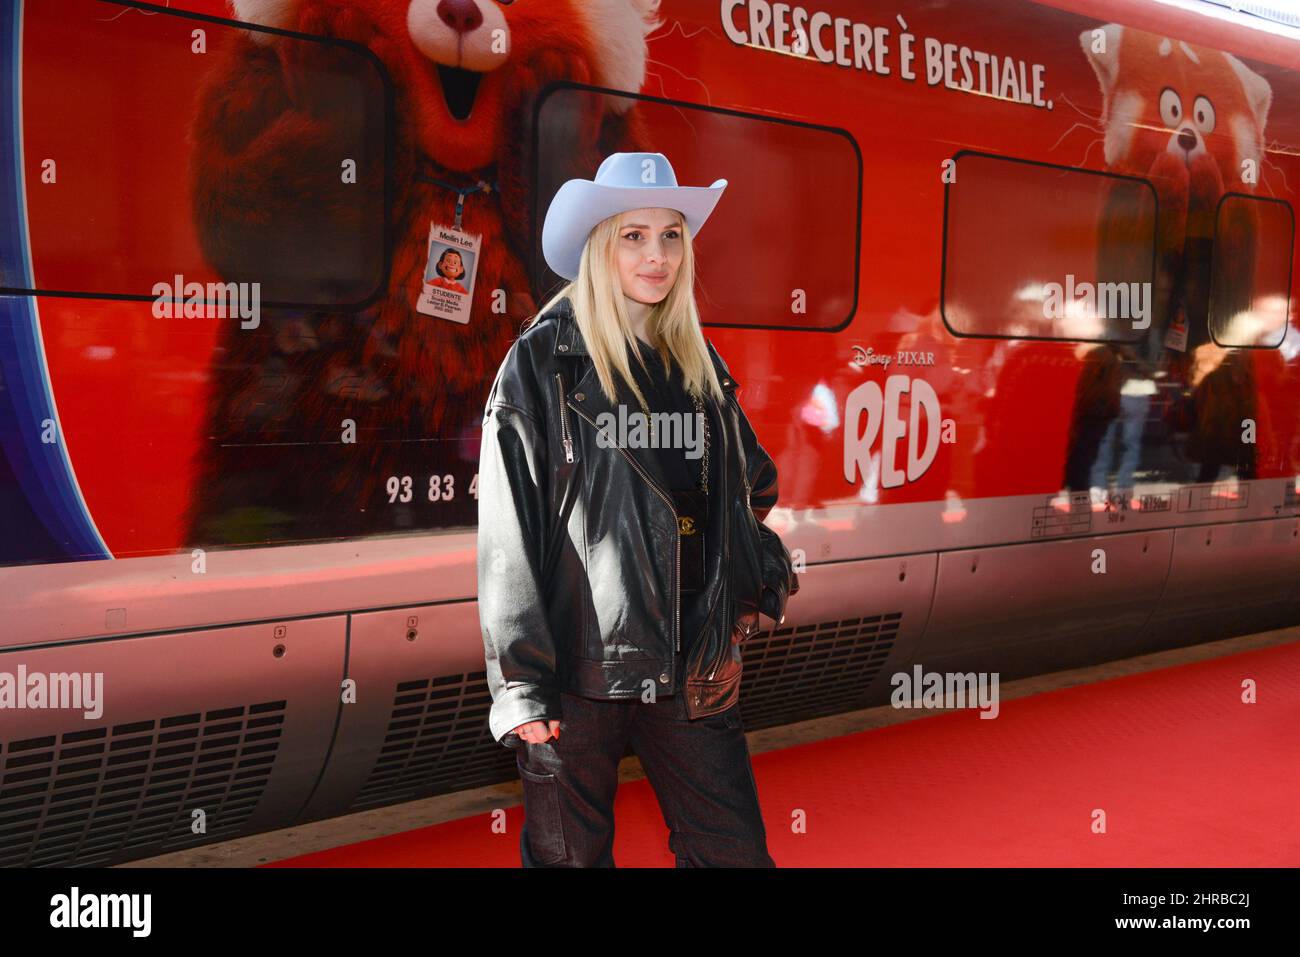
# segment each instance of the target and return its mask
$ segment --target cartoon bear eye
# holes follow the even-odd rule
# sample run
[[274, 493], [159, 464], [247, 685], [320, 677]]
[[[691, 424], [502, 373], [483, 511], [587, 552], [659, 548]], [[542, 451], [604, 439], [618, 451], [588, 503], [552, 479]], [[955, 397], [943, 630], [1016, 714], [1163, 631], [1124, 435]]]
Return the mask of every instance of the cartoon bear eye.
[[1181, 100], [1178, 94], [1171, 88], [1166, 87], [1160, 94], [1160, 112], [1162, 121], [1170, 128], [1176, 127], [1183, 119], [1183, 110]]
[[1216, 123], [1215, 111], [1213, 105], [1207, 97], [1201, 95], [1196, 98], [1193, 105], [1193, 119], [1199, 129], [1204, 133], [1212, 132]]

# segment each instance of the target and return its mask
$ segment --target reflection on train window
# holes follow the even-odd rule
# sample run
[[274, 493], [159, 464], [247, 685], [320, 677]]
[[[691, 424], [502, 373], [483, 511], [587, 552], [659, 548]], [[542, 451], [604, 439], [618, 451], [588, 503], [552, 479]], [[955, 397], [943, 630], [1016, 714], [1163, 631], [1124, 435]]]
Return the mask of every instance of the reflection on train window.
[[[260, 305], [358, 309], [381, 290], [385, 280], [386, 76], [372, 56], [333, 40], [252, 31], [231, 21], [195, 19], [160, 9], [143, 17], [127, 7], [86, 6], [58, 20], [32, 13], [24, 30], [23, 87], [24, 195], [30, 239], [31, 271], [18, 254], [0, 261], [0, 280], [10, 291], [156, 299], [160, 283], [181, 291], [170, 299], [208, 303], [212, 294], [255, 296]], [[254, 98], [231, 100], [240, 68], [265, 75]], [[224, 56], [235, 47], [254, 50], [248, 57]], [[288, 87], [281, 63], [292, 64], [293, 88]]]
[[1157, 209], [1155, 190], [1142, 179], [963, 151], [957, 154], [946, 183], [944, 253], [941, 307], [944, 320], [954, 335], [1081, 340], [1136, 341], [1151, 324]]
[[1224, 195], [1218, 207], [1211, 270], [1212, 275], [1209, 308], [1209, 329], [1216, 343], [1223, 346], [1256, 347], [1278, 347], [1286, 334], [1295, 226], [1293, 212], [1287, 202], [1234, 193]]
[[[600, 93], [566, 84], [551, 88], [540, 107], [538, 126], [537, 219], [534, 242], [539, 269], [546, 270], [540, 251], [541, 215], [558, 189], [568, 178], [593, 178], [602, 156], [574, 154], [572, 133], [607, 100], [626, 101], [644, 134], [643, 150], [664, 152], [672, 164], [680, 185], [707, 185], [720, 177], [728, 180], [727, 188], [697, 242], [697, 290], [702, 322], [713, 325], [830, 330], [846, 326], [856, 309], [863, 159], [847, 131], [642, 96]], [[548, 270], [534, 278], [539, 289], [554, 290], [562, 280]]]

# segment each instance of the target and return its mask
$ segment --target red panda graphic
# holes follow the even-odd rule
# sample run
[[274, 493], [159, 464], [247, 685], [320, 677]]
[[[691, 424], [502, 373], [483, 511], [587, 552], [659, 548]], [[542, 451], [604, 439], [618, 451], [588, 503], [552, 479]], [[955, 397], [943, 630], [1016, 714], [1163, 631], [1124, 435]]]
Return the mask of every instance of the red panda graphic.
[[[492, 0], [231, 0], [232, 15], [243, 22], [363, 45], [381, 63], [392, 93], [392, 129], [385, 131], [379, 111], [357, 109], [377, 74], [374, 64], [346, 47], [263, 31], [239, 30], [203, 83], [193, 128], [193, 209], [205, 256], [224, 280], [273, 282], [277, 277], [319, 277], [319, 296], [279, 300], [349, 304], [365, 298], [364, 276], [383, 281], [369, 308], [266, 309], [259, 329], [229, 328], [214, 356], [206, 427], [188, 519], [188, 543], [242, 543], [356, 535], [375, 531], [473, 525], [477, 507], [470, 490], [481, 414], [490, 380], [525, 317], [535, 312], [544, 270], [531, 248], [538, 208], [534, 142], [540, 136], [548, 182], [591, 174], [610, 151], [647, 149], [629, 99], [573, 96], [574, 108], [550, 111], [545, 130], [533, 130], [535, 104], [546, 85], [566, 81], [638, 92], [645, 78], [646, 36], [657, 27], [658, 0], [563, 0], [505, 5]], [[482, 236], [468, 324], [417, 313], [432, 223], [454, 225], [459, 189], [482, 184], [463, 201], [463, 229]], [[384, 196], [381, 176], [384, 133], [391, 135], [391, 195]], [[359, 185], [340, 189], [340, 161], [355, 160]], [[391, 268], [382, 270], [385, 213], [391, 242]]]
[[[1251, 202], [1227, 204], [1215, 229], [1224, 193], [1255, 193], [1264, 158], [1263, 134], [1273, 94], [1267, 81], [1231, 54], [1112, 24], [1081, 32], [1080, 44], [1099, 81], [1103, 97], [1104, 155], [1107, 169], [1149, 180], [1158, 199], [1152, 321], [1146, 340], [1133, 348], [1104, 346], [1112, 355], [1088, 365], [1080, 381], [1076, 409], [1090, 406], [1114, 409], [1118, 404], [1091, 395], [1104, 387], [1088, 370], [1112, 370], [1117, 361], [1127, 366], [1126, 375], [1166, 368], [1177, 387], [1175, 403], [1187, 432], [1186, 457], [1201, 463], [1195, 480], [1210, 481], [1223, 465], [1236, 468], [1241, 477], [1256, 476], [1255, 446], [1243, 442], [1243, 419], [1256, 419], [1254, 360], [1247, 352], [1218, 345], [1211, 337], [1211, 278], [1215, 257], [1222, 282], [1214, 290], [1213, 314], [1218, 323], [1250, 307], [1258, 226]], [[1101, 224], [1098, 278], [1100, 282], [1134, 275], [1136, 262], [1151, 253], [1129, 241], [1139, 216], [1129, 206], [1132, 190], [1115, 188]], [[1171, 323], [1186, 323], [1186, 341], [1166, 336]], [[1111, 376], [1105, 380], [1117, 387], [1125, 376]]]

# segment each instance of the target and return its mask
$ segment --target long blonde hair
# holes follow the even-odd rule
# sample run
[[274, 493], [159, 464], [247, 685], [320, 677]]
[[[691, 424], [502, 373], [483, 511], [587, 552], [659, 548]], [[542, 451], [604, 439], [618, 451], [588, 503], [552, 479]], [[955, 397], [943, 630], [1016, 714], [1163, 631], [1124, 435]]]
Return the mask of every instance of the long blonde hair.
[[[598, 376], [602, 391], [611, 404], [618, 399], [613, 374], [615, 370], [644, 405], [646, 399], [634, 380], [627, 359], [628, 347], [641, 363], [641, 354], [627, 314], [617, 268], [617, 243], [621, 214], [615, 214], [594, 226], [582, 251], [577, 279], [567, 283], [524, 324], [525, 329], [564, 298], [568, 296], [579, 329]], [[647, 338], [656, 346], [667, 367], [669, 355], [680, 365], [687, 390], [702, 395], [706, 390], [720, 402], [725, 400], [700, 325], [694, 293], [694, 256], [692, 239], [683, 218], [681, 228], [684, 254], [673, 285], [663, 300], [652, 307], [646, 323]]]

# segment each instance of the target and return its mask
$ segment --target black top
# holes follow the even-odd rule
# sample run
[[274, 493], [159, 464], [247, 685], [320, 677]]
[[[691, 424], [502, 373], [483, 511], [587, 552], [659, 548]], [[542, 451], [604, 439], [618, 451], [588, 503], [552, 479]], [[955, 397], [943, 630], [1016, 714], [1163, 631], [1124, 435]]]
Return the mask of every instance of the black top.
[[[680, 366], [673, 359], [669, 372], [665, 373], [663, 360], [658, 351], [638, 338], [637, 343], [645, 360], [647, 372], [641, 368], [630, 348], [627, 353], [629, 365], [651, 412], [678, 412], [694, 416], [696, 412], [694, 401], [685, 386]], [[703, 466], [703, 455], [693, 458], [687, 456], [685, 452], [702, 449], [703, 437], [699, 432], [692, 432], [692, 442], [685, 447], [661, 447], [653, 450], [657, 456], [669, 490], [698, 488]], [[706, 592], [683, 593], [681, 597], [681, 632], [683, 655], [688, 651], [703, 625], [706, 610], [700, 597]], [[706, 402], [705, 411], [709, 424], [709, 506], [711, 518], [717, 515], [718, 456], [716, 440], [718, 425]], [[641, 411], [634, 394], [625, 389], [627, 402], [632, 405], [632, 411]], [[712, 544], [712, 536], [706, 535], [705, 569]], [[660, 443], [668, 444], [670, 436], [660, 436]]]
[[[656, 349], [638, 338], [637, 342], [645, 361], [649, 376], [643, 370], [629, 350], [628, 359], [632, 372], [651, 412], [674, 412], [694, 417], [696, 411], [694, 401], [685, 386], [680, 366], [673, 360], [669, 374], [665, 374], [662, 358]], [[661, 448], [655, 449], [669, 489], [690, 489], [699, 487], [703, 464], [703, 454], [693, 458], [686, 455], [688, 451], [696, 452], [702, 449], [703, 437], [698, 430], [698, 426], [693, 426], [692, 441], [687, 448], [662, 447], [669, 442], [670, 435], [660, 435]], [[710, 462], [709, 485], [713, 485], [716, 466]], [[710, 442], [712, 446], [716, 427], [710, 415]], [[635, 396], [629, 393], [629, 401], [635, 404]]]

